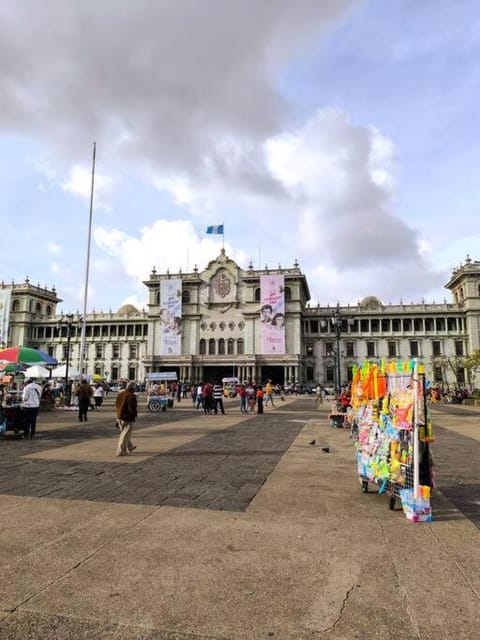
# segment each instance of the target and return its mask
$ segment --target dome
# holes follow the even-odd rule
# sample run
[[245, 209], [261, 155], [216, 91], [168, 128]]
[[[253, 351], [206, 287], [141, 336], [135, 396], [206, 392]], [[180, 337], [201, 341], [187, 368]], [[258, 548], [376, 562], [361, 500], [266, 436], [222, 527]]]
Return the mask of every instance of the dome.
[[359, 302], [359, 306], [366, 309], [379, 309], [383, 306], [381, 301], [378, 298], [374, 296], [368, 296], [364, 298]]
[[126, 304], [121, 306], [118, 310], [118, 314], [120, 315], [124, 315], [139, 314], [138, 310], [134, 305], [130, 304]]

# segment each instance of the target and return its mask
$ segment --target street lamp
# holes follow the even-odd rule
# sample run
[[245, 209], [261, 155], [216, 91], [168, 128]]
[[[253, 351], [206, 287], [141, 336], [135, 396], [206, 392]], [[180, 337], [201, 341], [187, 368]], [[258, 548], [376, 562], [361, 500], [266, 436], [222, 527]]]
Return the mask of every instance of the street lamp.
[[322, 326], [326, 327], [328, 321], [335, 332], [336, 344], [335, 348], [329, 355], [334, 355], [335, 377], [335, 385], [336, 395], [338, 396], [341, 390], [341, 362], [340, 339], [344, 326], [345, 320], [349, 327], [353, 325], [355, 321], [354, 318], [342, 315], [338, 301], [336, 307], [332, 312], [330, 317], [321, 321]]
[[67, 343], [65, 357], [66, 362], [64, 382], [65, 400], [66, 405], [69, 405], [71, 401], [71, 389], [68, 376], [69, 371], [71, 338], [75, 333], [75, 327], [81, 326], [82, 318], [74, 319], [74, 314], [70, 314], [62, 315], [57, 323], [57, 328], [60, 332], [64, 326], [66, 330]]

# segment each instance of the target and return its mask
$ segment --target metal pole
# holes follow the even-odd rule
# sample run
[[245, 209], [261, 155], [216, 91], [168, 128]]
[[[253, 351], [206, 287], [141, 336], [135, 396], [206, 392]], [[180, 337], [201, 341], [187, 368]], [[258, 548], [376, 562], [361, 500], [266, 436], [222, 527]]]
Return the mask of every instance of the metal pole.
[[419, 466], [420, 462], [419, 457], [420, 454], [419, 449], [419, 385], [418, 366], [418, 362], [415, 358], [414, 362], [413, 375], [413, 390], [414, 394], [413, 405], [413, 457], [414, 479], [414, 496], [415, 498], [419, 497]]
[[70, 342], [71, 338], [70, 331], [70, 326], [67, 321], [66, 327], [67, 333], [67, 346], [66, 357], [65, 380], [65, 401], [67, 405], [70, 405], [71, 397], [68, 380], [69, 367], [70, 351]]
[[340, 393], [341, 389], [341, 374], [340, 351], [340, 340], [341, 328], [340, 319], [337, 317], [335, 326], [336, 330], [336, 355], [337, 377], [337, 390], [336, 388], [337, 397]]
[[92, 219], [93, 207], [94, 185], [95, 168], [96, 148], [96, 144], [94, 141], [93, 145], [92, 168], [90, 201], [88, 234], [86, 267], [84, 295], [83, 314], [83, 321], [81, 334], [81, 338], [79, 362], [79, 369], [81, 374], [83, 374], [86, 333], [87, 306], [89, 274], [90, 254]]

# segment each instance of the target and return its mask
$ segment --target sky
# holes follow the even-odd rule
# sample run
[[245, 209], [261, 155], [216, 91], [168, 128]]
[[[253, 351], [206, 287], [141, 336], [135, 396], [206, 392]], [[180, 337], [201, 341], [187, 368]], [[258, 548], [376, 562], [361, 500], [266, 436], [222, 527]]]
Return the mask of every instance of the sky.
[[[232, 0], [22, 0], [3, 0], [0, 28], [0, 211], [3, 247], [0, 257], [0, 279], [55, 287], [62, 301], [57, 312], [83, 309], [89, 225], [93, 144], [96, 148], [87, 311], [115, 311], [126, 302], [146, 308], [147, 290], [143, 283], [151, 272], [203, 270], [224, 249], [242, 268], [292, 267], [296, 259], [309, 284], [312, 304], [353, 304], [372, 294], [387, 304], [452, 300], [445, 286], [453, 270], [469, 256], [480, 261], [479, 202], [480, 13], [477, 0]], [[224, 223], [225, 236], [206, 235], [206, 226]]]

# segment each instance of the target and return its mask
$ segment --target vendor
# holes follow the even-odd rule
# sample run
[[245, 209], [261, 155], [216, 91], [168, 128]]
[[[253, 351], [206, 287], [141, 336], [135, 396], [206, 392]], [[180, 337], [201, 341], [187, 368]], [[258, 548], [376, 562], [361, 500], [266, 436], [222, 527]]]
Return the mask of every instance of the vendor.
[[45, 402], [46, 403], [50, 403], [52, 407], [55, 405], [55, 398], [52, 392], [52, 391], [50, 383], [45, 383], [43, 386], [42, 391], [41, 400]]

